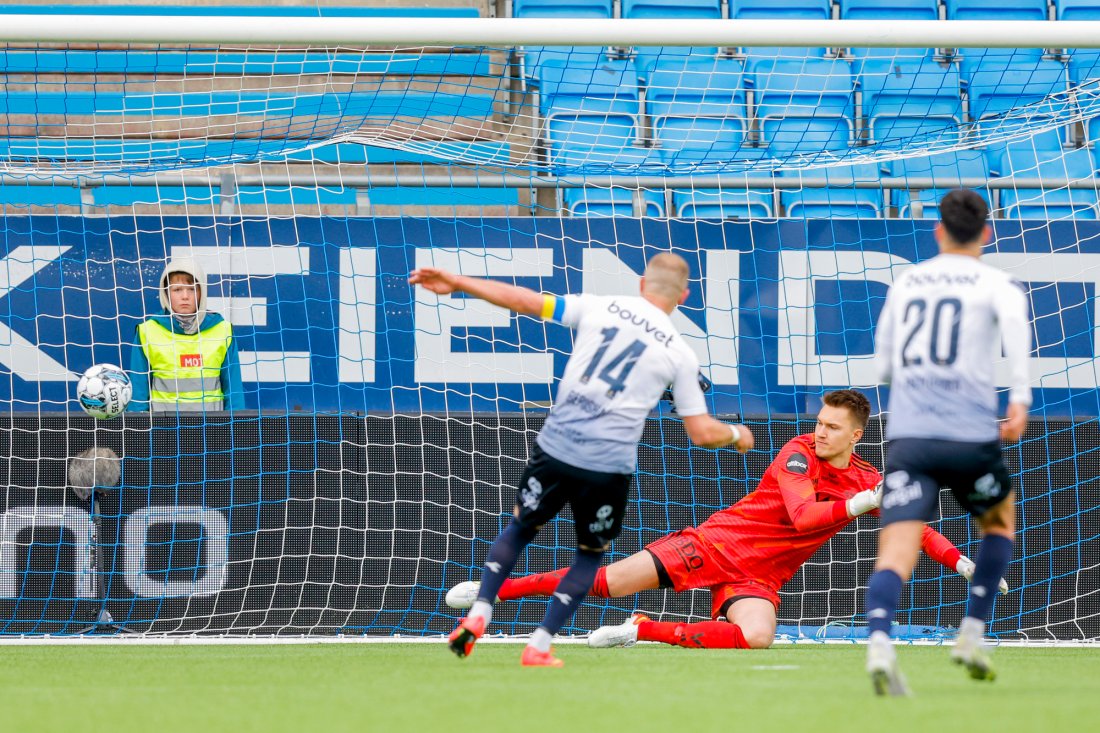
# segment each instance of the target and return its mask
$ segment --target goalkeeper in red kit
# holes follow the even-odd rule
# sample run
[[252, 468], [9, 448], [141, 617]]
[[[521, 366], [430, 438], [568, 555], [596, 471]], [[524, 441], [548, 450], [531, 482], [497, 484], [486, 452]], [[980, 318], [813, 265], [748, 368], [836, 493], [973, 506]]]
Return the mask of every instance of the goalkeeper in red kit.
[[[636, 613], [622, 625], [600, 627], [589, 636], [590, 647], [628, 646], [639, 640], [702, 648], [767, 648], [774, 640], [780, 589], [826, 541], [860, 515], [879, 509], [881, 499], [881, 476], [878, 470], [853, 452], [870, 416], [870, 404], [863, 394], [852, 389], [826, 393], [814, 433], [799, 436], [786, 443], [767, 469], [756, 490], [728, 508], [716, 512], [697, 528], [688, 528], [655, 541], [640, 552], [599, 569], [589, 594], [598, 597], [622, 597], [657, 588], [671, 588], [678, 592], [707, 587], [712, 594], [712, 620], [698, 623], [658, 622]], [[498, 593], [500, 601], [554, 593], [564, 569], [506, 580]], [[969, 578], [974, 566], [944, 535], [925, 527], [922, 538], [923, 549], [931, 558]], [[478, 584], [470, 580], [450, 589], [445, 600], [454, 608], [467, 608], [477, 596]]]

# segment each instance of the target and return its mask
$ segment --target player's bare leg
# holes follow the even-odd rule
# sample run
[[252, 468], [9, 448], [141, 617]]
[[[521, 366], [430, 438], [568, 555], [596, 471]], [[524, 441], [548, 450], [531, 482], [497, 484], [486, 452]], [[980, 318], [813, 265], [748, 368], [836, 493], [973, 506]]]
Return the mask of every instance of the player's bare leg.
[[1011, 557], [1015, 527], [1015, 497], [1013, 491], [1006, 499], [995, 505], [977, 520], [983, 535], [982, 547], [979, 551], [973, 576], [967, 614], [960, 624], [959, 634], [950, 656], [957, 664], [964, 665], [973, 679], [992, 681], [996, 676], [984, 638], [987, 621], [991, 612], [992, 600], [997, 590], [997, 586]]
[[768, 599], [747, 597], [739, 599], [731, 605], [727, 612], [727, 621], [738, 626], [749, 648], [756, 649], [763, 649], [768, 648], [773, 644], [777, 625], [777, 615], [775, 606]]
[[924, 528], [924, 522], [910, 520], [891, 523], [880, 529], [878, 558], [875, 571], [870, 580], [867, 594], [868, 626], [871, 631], [868, 645], [866, 669], [871, 678], [875, 692], [880, 695], [902, 696], [910, 694], [905, 680], [898, 667], [896, 653], [890, 639], [889, 633], [903, 586], [910, 576], [919, 556], [921, 536]]

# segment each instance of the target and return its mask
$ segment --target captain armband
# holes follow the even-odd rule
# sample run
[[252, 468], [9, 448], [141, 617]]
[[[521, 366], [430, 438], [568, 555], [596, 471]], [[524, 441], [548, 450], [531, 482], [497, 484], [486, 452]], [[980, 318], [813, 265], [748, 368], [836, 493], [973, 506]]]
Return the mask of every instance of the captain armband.
[[542, 319], [560, 322], [564, 315], [565, 305], [565, 299], [560, 296], [544, 294], [542, 307], [540, 315]]

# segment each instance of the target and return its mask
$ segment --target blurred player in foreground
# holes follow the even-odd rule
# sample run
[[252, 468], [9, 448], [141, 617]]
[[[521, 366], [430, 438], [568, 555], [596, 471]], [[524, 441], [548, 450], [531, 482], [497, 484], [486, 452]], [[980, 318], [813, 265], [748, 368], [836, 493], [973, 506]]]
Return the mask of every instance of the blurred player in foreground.
[[[853, 452], [869, 419], [870, 405], [864, 394], [854, 390], [841, 390], [825, 394], [814, 432], [787, 441], [767, 470], [755, 490], [728, 508], [716, 512], [697, 528], [689, 528], [661, 538], [635, 554], [599, 570], [591, 591], [595, 597], [620, 597], [658, 588], [672, 588], [677, 592], [708, 587], [712, 598], [712, 620], [698, 623], [658, 622], [636, 613], [622, 625], [600, 627], [589, 636], [590, 647], [628, 646], [639, 640], [699, 648], [767, 648], [774, 640], [780, 589], [826, 541], [859, 516], [878, 508], [881, 495], [880, 472]], [[973, 565], [941, 534], [925, 526], [922, 537], [923, 548], [934, 560], [968, 577]], [[562, 570], [507, 580], [498, 591], [501, 601], [550, 593]], [[447, 595], [448, 605], [467, 608], [477, 591], [476, 582], [459, 583]]]
[[519, 483], [513, 521], [496, 539], [483, 566], [480, 589], [472, 600], [469, 613], [449, 637], [450, 649], [461, 658], [469, 655], [491, 620], [493, 600], [525, 547], [567, 502], [572, 506], [578, 546], [573, 565], [546, 590], [554, 596], [541, 623], [522, 654], [522, 665], [560, 667], [563, 663], [551, 651], [552, 638], [575, 612], [586, 595], [609, 544], [619, 533], [645, 421], [671, 383], [678, 411], [691, 442], [711, 449], [731, 445], [743, 452], [753, 447], [750, 429], [721, 422], [709, 417], [698, 378], [699, 361], [677, 332], [669, 316], [687, 298], [688, 265], [681, 257], [666, 253], [651, 258], [640, 283], [641, 296], [619, 297], [586, 295], [552, 296], [508, 284], [459, 275], [433, 268], [413, 270], [408, 281], [440, 295], [462, 292], [525, 315], [540, 316], [576, 329], [573, 353], [566, 366], [553, 407], [532, 448], [530, 461]]
[[[991, 235], [986, 202], [974, 191], [956, 189], [940, 201], [941, 221], [934, 230], [941, 254], [904, 272], [890, 288], [876, 329], [876, 348], [881, 380], [891, 384], [887, 430], [888, 450], [878, 558], [866, 597], [869, 637], [867, 668], [877, 694], [909, 694], [888, 636], [901, 592], [916, 562], [918, 538], [924, 523], [936, 514], [940, 486], [949, 486], [962, 507], [977, 518], [983, 537], [974, 570], [966, 617], [962, 621], [952, 657], [976, 679], [993, 680], [995, 674], [982, 641], [997, 587], [1012, 557], [1015, 526], [1014, 492], [1002, 458], [1000, 440], [1017, 441], [1025, 431], [1031, 398], [1028, 369], [1030, 338], [1027, 298], [1020, 284], [1005, 273], [978, 260]], [[1003, 350], [1011, 372], [1007, 419], [998, 429], [994, 367]]]

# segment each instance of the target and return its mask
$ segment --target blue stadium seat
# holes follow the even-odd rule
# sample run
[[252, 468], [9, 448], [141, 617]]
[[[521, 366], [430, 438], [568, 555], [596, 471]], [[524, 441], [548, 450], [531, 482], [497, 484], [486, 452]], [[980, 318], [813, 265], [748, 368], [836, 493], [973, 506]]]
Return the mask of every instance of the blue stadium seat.
[[792, 153], [811, 154], [827, 150], [846, 149], [851, 144], [855, 115], [852, 70], [848, 62], [836, 59], [805, 59], [798, 61], [778, 61], [757, 65], [750, 76], [756, 89], [756, 116], [763, 146], [773, 155], [780, 156]]
[[[774, 0], [729, 0], [730, 6], [729, 13], [730, 19], [797, 19], [826, 20], [832, 17], [829, 0], [787, 0], [781, 3]], [[750, 63], [777, 58], [794, 59], [804, 57], [822, 58], [827, 50], [823, 47], [795, 48], [779, 47], [744, 47], [742, 51]]]
[[654, 19], [676, 18], [693, 19], [701, 18], [718, 19], [723, 18], [722, 4], [720, 0], [622, 0], [622, 17], [639, 19], [643, 18]]
[[[718, 150], [718, 154], [727, 171], [739, 167], [744, 173], [723, 172], [722, 188], [677, 189], [672, 191], [674, 216], [684, 218], [733, 219], [774, 218], [776, 202], [772, 179], [774, 175], [770, 167], [762, 166], [756, 167], [754, 162], [767, 158], [766, 152], [759, 149], [730, 147], [725, 151]], [[671, 152], [662, 149], [662, 159]]]
[[783, 178], [813, 179], [826, 179], [828, 186], [823, 188], [811, 187], [796, 189], [781, 189], [780, 196], [787, 217], [810, 219], [845, 218], [882, 218], [885, 207], [882, 188], [855, 188], [852, 184], [856, 181], [876, 182], [881, 180], [883, 173], [879, 164], [860, 164], [852, 166], [780, 172]]
[[1074, 49], [1068, 62], [1069, 78], [1071, 84], [1076, 85], [1090, 80], [1094, 81], [1100, 79], [1100, 49]]
[[594, 0], [590, 2], [583, 0], [512, 0], [512, 16], [518, 18], [584, 18], [607, 19], [613, 17], [613, 0]]
[[[1100, 49], [1069, 49], [1070, 61], [1070, 78], [1072, 83], [1076, 84], [1088, 79], [1100, 78]], [[1055, 0], [1056, 16], [1058, 20], [1077, 21], [1095, 21], [1100, 20], [1100, 0]]]
[[907, 19], [916, 20], [939, 20], [938, 0], [839, 0], [840, 19], [889, 20]]
[[945, 0], [946, 16], [947, 20], [1013, 20], [1046, 21], [1049, 17], [1047, 0]]
[[[622, 0], [622, 17], [632, 19], [719, 19], [723, 17], [721, 0]], [[717, 55], [718, 47], [636, 47], [632, 50], [644, 78], [653, 64], [674, 62], [681, 63], [696, 58]]]
[[829, 19], [831, 15], [830, 0], [785, 0], [781, 2], [774, 0], [729, 0], [730, 9], [729, 14], [731, 19]]
[[[945, 0], [947, 20], [973, 20], [1046, 21], [1049, 17], [1047, 0]], [[1010, 49], [959, 48], [957, 55], [973, 66], [982, 56], [1011, 61], [1042, 58], [1043, 50], [1022, 48]], [[964, 68], [964, 74], [971, 70]]]
[[[1037, 178], [1050, 182], [1045, 188], [1010, 188], [1001, 191], [1000, 205], [1005, 218], [1024, 219], [1097, 219], [1097, 193], [1095, 187], [1095, 167], [1088, 149], [1046, 150], [1025, 143], [1007, 145], [999, 154], [998, 168], [1001, 175], [1022, 178]], [[1054, 181], [1066, 180], [1073, 181], [1092, 181], [1094, 185], [1086, 189], [1059, 188]]]
[[633, 64], [625, 60], [588, 64], [565, 65], [549, 61], [540, 68], [540, 108], [549, 161], [552, 166], [572, 166], [607, 167], [639, 165], [650, 152], [636, 145], [640, 107], [636, 74]]
[[1100, 20], [1100, 0], [1054, 0], [1057, 20], [1075, 21], [1080, 20]]
[[744, 189], [732, 184], [721, 189], [681, 189], [673, 191], [673, 206], [677, 218], [690, 219], [751, 219], [774, 218], [774, 197], [771, 191], [771, 175], [767, 174], [761, 182], [754, 182], [752, 176], [746, 177]]
[[[840, 19], [893, 21], [902, 19], [909, 20], [939, 20], [939, 0], [839, 0]], [[862, 47], [854, 47], [848, 50], [853, 57], [879, 57], [883, 56], [910, 61], [933, 55], [933, 49], [866, 48]]]
[[999, 114], [1013, 108], [1038, 102], [1053, 94], [1065, 93], [1068, 87], [1068, 77], [1065, 65], [1057, 61], [1049, 60], [1000, 62], [987, 56], [984, 62], [968, 73], [967, 67], [963, 65], [963, 79], [969, 99], [969, 112], [971, 119], [976, 120]]
[[646, 92], [646, 107], [662, 160], [683, 164], [722, 164], [744, 146], [748, 128], [744, 71], [742, 62], [734, 59], [693, 60], [674, 66], [659, 65], [651, 72]]
[[863, 110], [871, 143], [910, 137], [958, 127], [963, 119], [959, 69], [953, 65], [947, 67], [929, 60], [913, 62], [900, 62], [879, 58], [871, 58], [858, 65], [863, 96]]
[[[625, 216], [630, 217], [635, 216], [634, 205], [634, 191], [626, 188], [568, 188], [563, 191], [563, 206], [568, 216], [587, 217]], [[664, 196], [662, 191], [642, 190], [645, 217], [664, 217]]]
[[[983, 152], [979, 150], [961, 150], [934, 154], [929, 156], [895, 160], [891, 166], [891, 176], [908, 179], [931, 178], [934, 182], [943, 181], [943, 186], [927, 189], [896, 189], [893, 193], [893, 202], [900, 218], [916, 218], [937, 219], [939, 215], [938, 203], [949, 191], [958, 187], [957, 182], [961, 179], [972, 178], [989, 179], [990, 169]], [[990, 197], [988, 188], [975, 188], [977, 192], [990, 204]]]
[[[513, 0], [512, 15], [517, 18], [570, 18], [609, 19], [613, 17], [613, 0], [599, 0], [589, 3], [578, 0]], [[593, 47], [529, 46], [522, 49], [522, 75], [529, 77], [538, 77], [540, 65], [549, 62], [569, 63], [577, 61], [586, 62], [594, 62], [606, 53], [605, 49]]]

